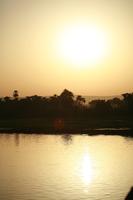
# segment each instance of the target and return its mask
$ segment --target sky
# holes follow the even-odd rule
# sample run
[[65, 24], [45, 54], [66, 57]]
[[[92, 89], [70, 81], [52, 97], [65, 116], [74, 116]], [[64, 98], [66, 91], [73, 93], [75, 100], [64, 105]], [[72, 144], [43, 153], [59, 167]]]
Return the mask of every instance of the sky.
[[35, 94], [45, 96], [59, 94], [66, 88], [74, 93], [74, 94], [104, 96], [118, 95], [127, 92], [133, 92], [133, 11], [133, 0], [127, 0], [53, 0], [0, 0], [0, 88], [0, 96], [11, 96], [14, 90], [18, 90], [21, 96], [26, 96]]

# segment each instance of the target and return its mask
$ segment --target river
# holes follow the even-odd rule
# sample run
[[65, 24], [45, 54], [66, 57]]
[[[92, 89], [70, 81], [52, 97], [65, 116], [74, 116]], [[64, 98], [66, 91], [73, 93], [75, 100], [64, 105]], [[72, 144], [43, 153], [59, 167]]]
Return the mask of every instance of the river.
[[117, 136], [107, 136], [69, 135], [53, 135], [23, 134], [0, 134], [0, 199], [3, 200], [123, 200], [133, 183], [133, 138]]

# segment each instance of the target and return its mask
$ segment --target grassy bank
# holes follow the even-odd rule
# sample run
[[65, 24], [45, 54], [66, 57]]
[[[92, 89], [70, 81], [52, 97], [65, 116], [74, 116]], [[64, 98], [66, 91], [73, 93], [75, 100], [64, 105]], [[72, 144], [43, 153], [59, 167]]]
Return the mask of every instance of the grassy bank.
[[55, 119], [49, 118], [51, 119], [45, 118], [37, 118], [31, 119], [27, 118], [25, 119], [19, 118], [21, 119], [1, 119], [0, 122], [0, 131], [1, 133], [5, 132], [10, 133], [15, 132], [22, 133], [63, 133], [84, 133], [93, 135], [94, 134], [108, 134], [129, 135], [133, 135], [133, 119], [126, 118], [116, 119], [112, 118], [108, 119], [93, 119], [75, 118], [77, 119], [69, 118], [64, 119], [62, 118]]

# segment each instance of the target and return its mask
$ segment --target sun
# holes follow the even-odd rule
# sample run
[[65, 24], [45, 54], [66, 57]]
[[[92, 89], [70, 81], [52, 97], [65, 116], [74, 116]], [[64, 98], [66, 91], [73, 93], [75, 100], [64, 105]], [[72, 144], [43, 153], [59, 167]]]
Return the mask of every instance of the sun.
[[59, 36], [58, 41], [57, 47], [58, 45], [58, 54], [63, 61], [68, 64], [76, 67], [80, 67], [91, 66], [95, 64], [100, 62], [105, 56], [107, 47], [106, 34], [99, 28], [95, 26], [89, 25], [73, 25], [71, 26], [66, 27], [60, 32]]

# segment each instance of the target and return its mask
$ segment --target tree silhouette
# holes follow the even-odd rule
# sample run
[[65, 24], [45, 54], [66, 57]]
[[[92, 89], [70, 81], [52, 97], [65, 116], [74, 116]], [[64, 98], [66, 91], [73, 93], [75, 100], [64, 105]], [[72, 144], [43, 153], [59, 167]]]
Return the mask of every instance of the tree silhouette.
[[5, 98], [4, 96], [4, 101], [7, 102], [9, 102], [11, 100], [10, 97], [6, 96]]
[[63, 105], [70, 105], [68, 106], [73, 105], [74, 101], [74, 96], [72, 92], [66, 89], [64, 89], [60, 96], [59, 95], [60, 101]]
[[133, 93], [127, 93], [123, 94], [123, 99], [114, 98], [106, 101], [107, 100], [93, 100], [88, 104], [90, 105], [85, 104], [85, 99], [80, 95], [79, 95], [75, 98], [74, 99], [74, 94], [70, 91], [66, 89], [64, 89], [62, 93], [58, 96], [54, 95], [50, 97], [45, 97], [36, 95], [24, 97], [19, 99], [19, 94], [17, 90], [14, 90], [13, 94], [13, 98], [7, 97], [0, 98], [0, 117], [35, 117], [49, 117], [54, 118], [77, 117], [85, 118], [96, 117], [101, 117], [101, 115], [107, 117], [114, 117], [116, 118], [117, 116], [122, 117], [133, 117]]
[[81, 105], [85, 103], [85, 98], [80, 95], [79, 94], [76, 98], [76, 101], [78, 105]]
[[14, 90], [13, 95], [14, 99], [17, 100], [18, 100], [19, 96], [19, 94], [17, 90]]
[[129, 113], [133, 113], [133, 93], [124, 93], [126, 94], [122, 94], [124, 103], [127, 111]]

